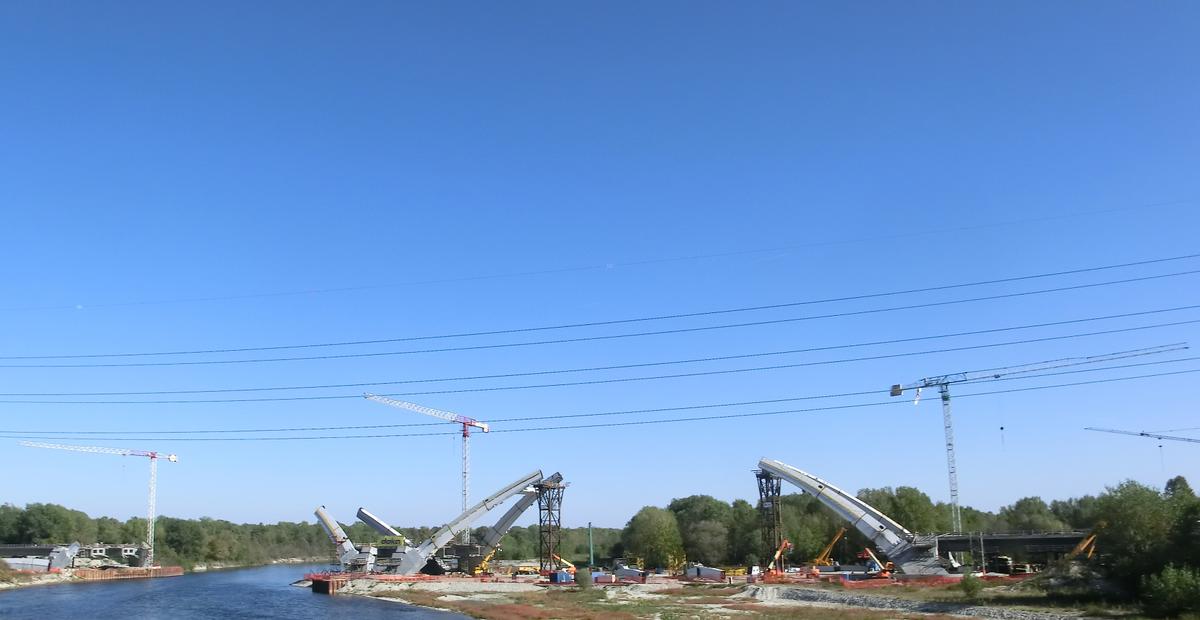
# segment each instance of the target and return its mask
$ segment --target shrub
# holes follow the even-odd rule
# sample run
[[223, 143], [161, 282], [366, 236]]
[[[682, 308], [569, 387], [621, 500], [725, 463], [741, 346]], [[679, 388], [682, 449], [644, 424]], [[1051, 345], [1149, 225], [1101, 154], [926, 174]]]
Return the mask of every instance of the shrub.
[[1189, 612], [1200, 612], [1200, 570], [1183, 567], [1178, 568], [1172, 565], [1165, 568], [1161, 573], [1144, 578], [1142, 583], [1143, 605], [1148, 614], [1165, 617], [1179, 616]]
[[966, 573], [962, 578], [958, 586], [964, 595], [969, 600], [976, 600], [984, 586], [983, 581], [971, 573]]
[[578, 568], [574, 576], [575, 583], [582, 589], [587, 589], [592, 588], [594, 584], [591, 569], [589, 568]]

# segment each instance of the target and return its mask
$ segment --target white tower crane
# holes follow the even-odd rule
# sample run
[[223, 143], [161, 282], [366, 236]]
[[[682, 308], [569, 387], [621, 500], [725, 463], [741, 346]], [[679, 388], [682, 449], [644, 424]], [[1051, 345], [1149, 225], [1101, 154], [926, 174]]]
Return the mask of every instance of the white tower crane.
[[[456, 423], [461, 424], [462, 434], [462, 511], [466, 511], [468, 507], [469, 483], [469, 443], [470, 431], [472, 427], [480, 429], [486, 433], [490, 430], [488, 424], [469, 417], [408, 402], [368, 393], [363, 395], [366, 399], [395, 407], [404, 409]], [[464, 529], [462, 535], [462, 543], [467, 545], [470, 541], [470, 529]]]
[[937, 386], [940, 394], [942, 405], [951, 505], [951, 521], [953, 532], [962, 532], [962, 524], [955, 454], [955, 444], [951, 411], [950, 385], [956, 383], [972, 383], [999, 379], [1003, 377], [1073, 366], [1098, 363], [1188, 349], [1187, 343], [1174, 343], [1166, 345], [1083, 357], [1065, 358], [1015, 366], [963, 372], [927, 377], [908, 385], [894, 384], [890, 391], [891, 396], [900, 396], [908, 389], [916, 389], [914, 404], [919, 403], [921, 389]]
[[28, 447], [64, 450], [81, 452], [127, 456], [139, 456], [149, 458], [150, 467], [146, 543], [148, 549], [147, 554], [143, 562], [146, 567], [154, 567], [154, 535], [156, 516], [157, 463], [159, 458], [165, 458], [171, 462], [178, 462], [178, 457], [173, 454], [162, 454], [152, 451], [103, 447], [66, 445], [21, 441], [20, 445]]

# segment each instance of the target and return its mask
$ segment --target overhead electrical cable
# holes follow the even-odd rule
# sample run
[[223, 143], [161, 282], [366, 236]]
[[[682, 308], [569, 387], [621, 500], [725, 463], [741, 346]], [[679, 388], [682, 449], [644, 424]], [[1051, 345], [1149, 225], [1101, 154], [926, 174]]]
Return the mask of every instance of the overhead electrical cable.
[[1128, 431], [1122, 430], [1087, 427], [1084, 430], [1108, 433], [1136, 436], [1161, 440], [1167, 440], [1185, 442], [1200, 443], [1200, 438], [1181, 437], [1145, 432]]
[[[874, 395], [889, 395], [888, 388], [827, 394], [798, 396], [770, 399], [626, 410], [514, 417], [508, 418], [490, 418], [488, 423], [521, 422], [647, 414], [756, 405]], [[0, 430], [0, 436], [27, 434], [53, 435], [58, 434], [112, 435], [119, 434], [154, 434], [167, 435], [308, 432], [340, 430], [359, 430], [442, 426], [453, 422], [423, 422], [415, 423], [276, 428], [226, 429], [206, 429], [139, 431], [98, 431]], [[1200, 361], [1200, 356], [1064, 371], [1048, 372], [1031, 375], [994, 378], [980, 378], [959, 382], [958, 385], [1011, 381], [1022, 381], [1046, 377], [1109, 371], [1194, 361]]]
[[[706, 311], [532, 327], [379, 339], [270, 346], [169, 351], [55, 355], [0, 356], [0, 360], [16, 361], [115, 358], [219, 354], [370, 345], [456, 338], [502, 335], [680, 319], [769, 310], [954, 289], [1106, 270], [1148, 264], [1199, 258], [1200, 254], [992, 280], [859, 295]], [[1100, 282], [944, 301], [752, 322], [622, 334], [483, 345], [352, 354], [250, 359], [100, 364], [42, 364], [0, 365], [5, 368], [48, 368], [154, 366], [274, 362], [432, 353], [554, 344], [704, 331], [853, 316], [978, 302], [1124, 284], [1198, 274], [1199, 269]]]
[[[1133, 327], [976, 345], [857, 357], [743, 368], [657, 375], [509, 386], [497, 386], [380, 394], [384, 396], [411, 396], [508, 391], [633, 382], [708, 376], [726, 375], [887, 359], [992, 348], [1139, 331], [1200, 323], [1200, 319]], [[331, 400], [356, 398], [360, 395], [337, 395], [297, 396], [254, 398], [121, 400], [35, 400], [3, 399], [0, 403], [11, 404], [202, 404]]]
[[874, 242], [1042, 222], [1129, 211], [1137, 211], [1192, 203], [1190, 200], [1175, 200], [1135, 206], [1074, 212], [1064, 214], [984, 223], [939, 229], [926, 229], [896, 234], [795, 244], [790, 245], [628, 261], [493, 274], [485, 274], [367, 285], [317, 288], [256, 293], [218, 295], [199, 297], [86, 304], [75, 303], [54, 305], [0, 308], [0, 312], [60, 310], [77, 310], [85, 308], [112, 308], [271, 298], [384, 289], [405, 286], [456, 283], [593, 271], [607, 271], [616, 268], [633, 267], [704, 259], [721, 258], [839, 245]]
[[[177, 390], [86, 392], [50, 392], [0, 393], [0, 397], [73, 397], [96, 396], [139, 396], [230, 393], [373, 387], [381, 386], [500, 379], [588, 372], [593, 372], [736, 360], [877, 346], [1034, 329], [1198, 309], [1199, 305], [1194, 305], [1050, 322], [932, 335], [805, 348], [675, 360], [574, 368], [434, 378], [331, 384]], [[1163, 346], [1179, 346], [1186, 348], [1182, 342]]]
[[[492, 429], [491, 433], [516, 433], [587, 429], [681, 423], [761, 417], [813, 412], [904, 405], [904, 401], [891, 400], [884, 401], [765, 412], [740, 413], [680, 418], [611, 422], [577, 425], [549, 426], [511, 429]], [[261, 442], [396, 438], [403, 437], [458, 436], [460, 431], [420, 433], [340, 435], [332, 436], [269, 437], [103, 437], [107, 441], [165, 441], [214, 442]], [[1186, 370], [1049, 385], [1007, 389], [955, 395], [956, 399], [1099, 384], [1121, 382], [1151, 378], [1189, 374], [1200, 372], [1200, 368]], [[27, 436], [8, 436], [9, 439], [100, 440], [96, 437]]]

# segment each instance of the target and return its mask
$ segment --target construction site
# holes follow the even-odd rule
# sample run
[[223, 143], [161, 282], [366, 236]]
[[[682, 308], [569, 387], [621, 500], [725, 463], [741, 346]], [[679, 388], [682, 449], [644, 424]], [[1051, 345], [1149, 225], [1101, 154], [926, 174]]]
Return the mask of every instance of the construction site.
[[[298, 584], [324, 595], [361, 595], [458, 610], [482, 617], [491, 617], [489, 609], [497, 605], [519, 617], [541, 617], [541, 613], [623, 613], [631, 609], [723, 615], [753, 610], [768, 615], [799, 605], [845, 605], [920, 612], [992, 617], [996, 611], [938, 599], [964, 579], [983, 580], [995, 591], [1021, 592], [1021, 583], [1049, 565], [1065, 566], [1091, 558], [1095, 552], [1095, 533], [1080, 531], [1002, 533], [914, 532], [876, 508], [827, 481], [778, 460], [762, 458], [752, 472], [758, 492], [757, 510], [764, 566], [712, 567], [677, 557], [666, 567], [643, 566], [637, 558], [615, 558], [607, 565], [576, 566], [562, 558], [558, 546], [565, 483], [560, 473], [544, 477], [539, 470], [521, 477], [472, 506], [424, 541], [412, 541], [366, 508], [358, 508], [357, 518], [384, 537], [376, 544], [356, 544], [323, 506], [314, 511], [335, 549], [336, 560], [331, 570], [307, 574]], [[791, 564], [785, 559], [792, 543], [782, 534], [781, 500], [788, 485], [814, 498], [844, 524], [818, 555], [806, 562]], [[538, 515], [539, 556], [531, 561], [494, 561], [509, 528], [535, 504]], [[858, 564], [841, 563], [833, 559], [834, 546], [851, 530], [870, 542], [857, 553]], [[472, 524], [494, 509], [501, 515], [478, 541], [466, 537]], [[1022, 619], [1056, 618], [1060, 616], [1026, 610]]]

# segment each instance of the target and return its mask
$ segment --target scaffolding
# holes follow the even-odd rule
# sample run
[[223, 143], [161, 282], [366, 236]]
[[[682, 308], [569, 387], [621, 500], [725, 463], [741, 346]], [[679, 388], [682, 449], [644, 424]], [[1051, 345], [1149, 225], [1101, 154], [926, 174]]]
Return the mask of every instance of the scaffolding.
[[758, 508], [762, 538], [762, 553], [759, 557], [760, 562], [765, 562], [772, 558], [783, 542], [783, 536], [781, 506], [781, 497], [782, 479], [768, 471], [758, 469], [754, 471], [758, 482], [759, 498]]
[[539, 511], [539, 569], [544, 572], [556, 570], [559, 565], [554, 556], [560, 556], [561, 530], [561, 508], [563, 493], [567, 485], [563, 483], [546, 479], [534, 486], [537, 492]]

